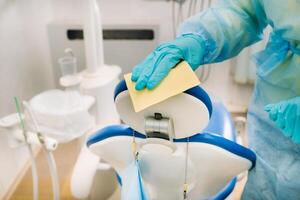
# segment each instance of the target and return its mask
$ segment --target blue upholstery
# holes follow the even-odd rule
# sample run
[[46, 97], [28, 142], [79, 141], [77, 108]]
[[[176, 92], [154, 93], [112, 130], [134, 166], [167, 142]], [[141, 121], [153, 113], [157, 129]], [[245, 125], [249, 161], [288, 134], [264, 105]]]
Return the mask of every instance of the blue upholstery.
[[220, 192], [210, 199], [217, 200], [223, 200], [227, 198], [232, 192], [234, 189], [237, 179], [236, 177], [232, 179]]
[[232, 121], [231, 116], [230, 114], [222, 103], [217, 101], [212, 103], [213, 105], [213, 110], [208, 126], [202, 131], [205, 133], [210, 133], [217, 134], [223, 137], [232, 141], [236, 141], [235, 134], [235, 130], [234, 125]]

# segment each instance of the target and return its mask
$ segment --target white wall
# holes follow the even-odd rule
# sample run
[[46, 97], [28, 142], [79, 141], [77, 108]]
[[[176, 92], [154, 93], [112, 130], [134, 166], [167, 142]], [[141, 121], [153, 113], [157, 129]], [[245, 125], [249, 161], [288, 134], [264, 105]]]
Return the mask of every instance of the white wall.
[[[27, 99], [41, 91], [52, 87], [54, 83], [53, 81], [51, 67], [49, 60], [47, 38], [45, 24], [49, 19], [50, 15], [50, 2], [37, 0], [0, 0], [0, 86], [0, 118], [15, 111], [13, 97], [17, 96], [21, 99]], [[22, 168], [26, 160], [28, 155], [25, 148], [13, 149], [9, 148], [7, 142], [7, 133], [0, 129], [0, 198], [9, 187], [16, 175]]]
[[[46, 29], [46, 24], [52, 20], [59, 20], [82, 21], [82, 4], [85, 0], [0, 0], [0, 83], [1, 87], [0, 92], [0, 117], [16, 111], [15, 110], [12, 97], [17, 96], [23, 99], [28, 99], [32, 96], [42, 91], [53, 87], [54, 83], [48, 45], [48, 41]], [[151, 1], [139, 0], [99, 0], [104, 24], [160, 24], [160, 42], [172, 40], [171, 6], [170, 2]], [[207, 83], [204, 84], [207, 89], [223, 99], [227, 104], [241, 105], [246, 106], [251, 92], [251, 87], [238, 86], [233, 83], [228, 75], [230, 70], [228, 62], [213, 67], [211, 76]], [[22, 149], [13, 150], [8, 147], [3, 131], [0, 131], [0, 198], [24, 163], [27, 153]]]

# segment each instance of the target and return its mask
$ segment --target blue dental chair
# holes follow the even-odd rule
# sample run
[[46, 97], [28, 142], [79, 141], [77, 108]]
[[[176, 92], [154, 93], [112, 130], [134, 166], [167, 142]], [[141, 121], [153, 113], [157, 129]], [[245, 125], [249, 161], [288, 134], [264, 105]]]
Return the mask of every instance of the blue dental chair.
[[160, 200], [172, 200], [183, 199], [183, 184], [185, 180], [188, 185], [187, 197], [192, 200], [209, 199], [229, 199], [236, 183], [236, 176], [255, 167], [256, 155], [250, 150], [240, 145], [235, 142], [235, 130], [230, 115], [221, 102], [210, 98], [201, 87], [197, 86], [137, 113], [134, 111], [125, 81], [121, 81], [116, 88], [114, 99], [117, 110], [124, 124], [109, 126], [98, 131], [88, 139], [87, 145], [90, 150], [111, 165], [116, 172], [121, 185], [124, 170], [134, 159], [131, 147], [134, 140], [137, 145], [139, 165], [141, 170], [141, 175], [150, 198]]

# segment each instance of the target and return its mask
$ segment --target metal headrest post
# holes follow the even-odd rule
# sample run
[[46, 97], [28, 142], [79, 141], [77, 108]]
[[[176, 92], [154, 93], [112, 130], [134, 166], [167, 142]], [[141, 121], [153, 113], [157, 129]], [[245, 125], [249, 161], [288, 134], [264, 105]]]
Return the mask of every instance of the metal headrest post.
[[174, 128], [172, 119], [164, 117], [163, 117], [161, 113], [154, 113], [154, 116], [146, 117], [145, 122], [145, 130], [147, 138], [158, 138], [168, 140], [171, 142], [173, 142], [174, 134]]

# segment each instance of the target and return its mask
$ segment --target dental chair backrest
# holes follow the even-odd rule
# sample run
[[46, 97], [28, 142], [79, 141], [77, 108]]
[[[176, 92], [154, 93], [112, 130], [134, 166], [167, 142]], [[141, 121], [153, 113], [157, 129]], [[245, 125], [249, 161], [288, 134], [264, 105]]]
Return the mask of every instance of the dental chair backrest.
[[[121, 183], [124, 170], [134, 159], [131, 147], [134, 138], [138, 146], [139, 156], [138, 156], [141, 173], [144, 183], [151, 199], [175, 200], [183, 198], [183, 185], [186, 174], [188, 186], [188, 195], [189, 199], [205, 199], [209, 198], [218, 199], [224, 199], [229, 196], [234, 187], [237, 175], [254, 167], [256, 158], [254, 153], [250, 150], [235, 143], [234, 138], [234, 130], [229, 114], [221, 103], [212, 101], [204, 90], [199, 87], [195, 87], [183, 93], [168, 99], [163, 102], [152, 106], [138, 113], [135, 113], [132, 106], [125, 82], [121, 81], [117, 87], [115, 93], [115, 103], [121, 119], [127, 125], [118, 125], [107, 127], [99, 131], [89, 138], [87, 144], [92, 152], [93, 152], [113, 166], [119, 176]], [[185, 161], [187, 145], [188, 145], [188, 161]], [[159, 120], [148, 122], [149, 117]], [[163, 123], [162, 119], [169, 119], [168, 123]], [[154, 134], [149, 134], [152, 127]], [[160, 135], [157, 130], [163, 130]]]

